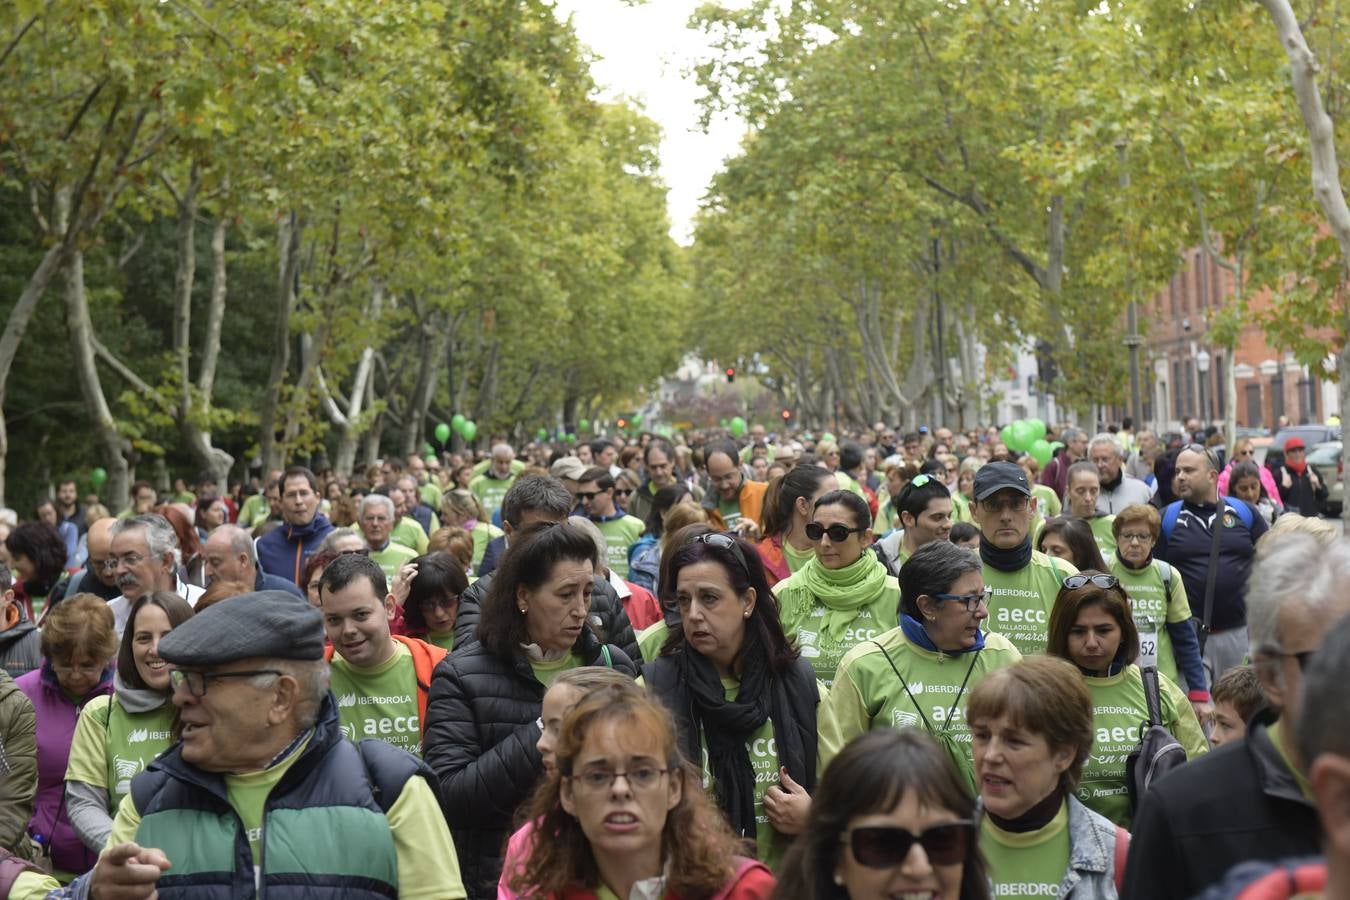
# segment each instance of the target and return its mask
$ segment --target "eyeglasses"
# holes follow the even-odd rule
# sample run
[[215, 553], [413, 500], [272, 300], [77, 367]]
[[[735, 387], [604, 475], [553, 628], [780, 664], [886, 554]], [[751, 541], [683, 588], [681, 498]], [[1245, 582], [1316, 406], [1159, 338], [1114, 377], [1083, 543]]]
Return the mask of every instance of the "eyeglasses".
[[630, 488], [617, 488], [613, 489], [616, 496], [627, 497], [633, 494], [634, 490]]
[[72, 674], [76, 673], [86, 676], [97, 676], [104, 670], [105, 666], [96, 663], [76, 666], [66, 663], [60, 663], [52, 662], [52, 668], [59, 673], [64, 674]]
[[973, 842], [973, 823], [967, 819], [929, 827], [917, 835], [904, 828], [893, 826], [860, 827], [848, 830], [841, 835], [841, 843], [848, 845], [858, 863], [869, 868], [882, 869], [895, 867], [904, 863], [915, 843], [922, 847], [931, 864], [944, 866], [964, 863]]
[[186, 685], [190, 694], [199, 699], [207, 694], [207, 684], [209, 680], [232, 678], [243, 678], [264, 675], [280, 676], [286, 674], [280, 670], [274, 669], [268, 669], [222, 672], [209, 671], [205, 672], [176, 669], [171, 669], [170, 674], [170, 680], [176, 690], [179, 685]]
[[588, 502], [605, 492], [601, 491], [595, 491], [593, 492], [577, 492], [575, 496], [579, 502]]
[[993, 587], [986, 586], [981, 592], [961, 595], [942, 593], [931, 595], [936, 599], [944, 602], [949, 601], [962, 603], [968, 612], [974, 611], [982, 603], [986, 605], [990, 602], [993, 592]]
[[353, 554], [365, 556], [369, 556], [370, 552], [370, 548], [355, 548], [351, 549], [340, 550], [338, 555], [346, 555]]
[[979, 506], [984, 509], [998, 513], [1006, 512], [1021, 512], [1027, 509], [1029, 502], [1029, 498], [1021, 496], [998, 500], [989, 499], [977, 501]]
[[806, 524], [804, 531], [808, 539], [814, 542], [819, 542], [823, 536], [828, 535], [832, 543], [843, 543], [851, 534], [865, 532], [868, 526], [850, 528], [838, 523], [826, 527], [814, 522]]
[[1120, 584], [1117, 578], [1108, 574], [1101, 574], [1089, 575], [1077, 574], [1064, 578], [1063, 587], [1069, 590], [1076, 590], [1083, 587], [1089, 583], [1096, 587], [1108, 590], [1116, 587]]
[[1148, 533], [1122, 533], [1119, 538], [1120, 544], [1134, 543], [1146, 544], [1153, 542], [1153, 536]]
[[1246, 449], [1237, 451], [1236, 456], [1254, 456], [1254, 449]]
[[653, 789], [660, 783], [661, 778], [669, 772], [668, 768], [641, 767], [626, 771], [614, 771], [599, 769], [588, 770], [578, 775], [565, 776], [576, 785], [589, 792], [598, 793], [609, 790], [621, 776], [625, 778], [631, 788], [635, 791], [641, 792]]
[[439, 609], [443, 611], [448, 611], [454, 608], [460, 601], [459, 595], [451, 595], [436, 599], [432, 598], [421, 601], [418, 605], [423, 612], [429, 612]]
[[145, 555], [137, 553], [131, 553], [116, 557], [110, 557], [105, 564], [105, 569], [115, 569], [120, 565], [124, 565], [129, 568], [138, 565], [146, 559]]
[[729, 534], [718, 532], [709, 532], [696, 536], [692, 541], [729, 551], [749, 578], [750, 570], [747, 561], [737, 541]]

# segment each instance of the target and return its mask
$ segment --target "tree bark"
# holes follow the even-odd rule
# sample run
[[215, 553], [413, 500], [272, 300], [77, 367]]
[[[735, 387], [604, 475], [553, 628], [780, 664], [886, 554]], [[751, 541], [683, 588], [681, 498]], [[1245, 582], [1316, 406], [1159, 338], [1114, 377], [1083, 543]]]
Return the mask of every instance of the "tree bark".
[[[373, 380], [375, 349], [373, 345], [368, 344], [362, 352], [343, 411], [330, 395], [320, 370], [318, 378], [330, 419], [338, 427], [339, 437], [335, 462], [335, 472], [344, 477], [349, 477], [354, 467], [359, 440], [364, 431], [370, 427], [370, 423], [361, 421], [363, 414], [368, 411], [367, 399], [368, 387]], [[376, 322], [381, 315], [385, 293], [383, 284], [377, 280], [372, 287], [371, 297], [365, 312], [365, 319], [370, 322]]]
[[295, 211], [291, 209], [279, 223], [277, 238], [278, 252], [278, 277], [276, 297], [277, 319], [273, 333], [271, 365], [267, 384], [260, 403], [260, 458], [263, 471], [281, 468], [281, 453], [277, 443], [277, 419], [281, 387], [289, 368], [290, 317], [295, 304], [295, 281], [300, 259], [300, 245], [304, 226]]
[[96, 365], [92, 326], [85, 288], [82, 251], [73, 248], [64, 269], [66, 317], [72, 348], [72, 358], [83, 398], [94, 427], [94, 438], [108, 475], [103, 499], [112, 511], [117, 511], [126, 507], [129, 497], [129, 471], [127, 455], [131, 445], [119, 432], [106, 399]]

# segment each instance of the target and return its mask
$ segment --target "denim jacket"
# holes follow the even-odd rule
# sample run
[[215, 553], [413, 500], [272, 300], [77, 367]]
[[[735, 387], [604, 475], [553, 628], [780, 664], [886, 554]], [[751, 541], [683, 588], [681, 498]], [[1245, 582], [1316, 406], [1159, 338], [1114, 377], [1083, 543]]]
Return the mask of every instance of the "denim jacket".
[[1058, 897], [1062, 900], [1118, 900], [1115, 871], [1116, 825], [1085, 806], [1071, 794], [1067, 796], [1070, 857], [1068, 868], [1060, 886]]

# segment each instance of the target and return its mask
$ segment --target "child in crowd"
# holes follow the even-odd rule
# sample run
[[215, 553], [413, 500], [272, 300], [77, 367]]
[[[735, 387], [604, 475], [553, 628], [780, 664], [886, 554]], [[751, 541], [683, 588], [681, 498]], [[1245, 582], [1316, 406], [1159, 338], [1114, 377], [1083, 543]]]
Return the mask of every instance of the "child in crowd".
[[1214, 684], [1211, 693], [1215, 710], [1213, 727], [1209, 742], [1215, 747], [1241, 739], [1245, 736], [1247, 723], [1266, 703], [1260, 681], [1252, 666], [1244, 665], [1229, 670]]

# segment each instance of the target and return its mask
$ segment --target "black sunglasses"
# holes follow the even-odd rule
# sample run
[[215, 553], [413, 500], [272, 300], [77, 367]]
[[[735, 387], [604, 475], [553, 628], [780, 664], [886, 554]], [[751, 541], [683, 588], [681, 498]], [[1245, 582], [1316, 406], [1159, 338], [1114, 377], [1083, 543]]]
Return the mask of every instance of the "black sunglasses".
[[931, 864], [944, 866], [965, 863], [973, 842], [973, 823], [967, 819], [929, 827], [917, 835], [904, 828], [893, 826], [881, 826], [854, 828], [841, 835], [841, 842], [848, 845], [858, 863], [869, 868], [892, 868], [903, 864], [915, 843], [921, 845]]
[[1076, 590], [1090, 583], [1096, 587], [1107, 590], [1117, 587], [1119, 583], [1117, 578], [1108, 574], [1097, 574], [1093, 575], [1075, 574], [1064, 579], [1063, 587], [1069, 590]]
[[1219, 461], [1217, 454], [1213, 449], [1197, 443], [1191, 443], [1182, 449], [1192, 452], [1199, 453], [1205, 456], [1211, 466], [1215, 471], [1219, 471], [1222, 467]]
[[588, 501], [605, 492], [602, 491], [596, 491], [594, 492], [577, 492], [576, 497], [578, 501]]
[[823, 536], [828, 535], [832, 543], [840, 543], [846, 540], [850, 534], [865, 532], [868, 526], [850, 528], [838, 523], [826, 527], [814, 522], [806, 524], [804, 531], [808, 539], [814, 542], [820, 541]]
[[734, 537], [728, 534], [719, 532], [709, 532], [696, 536], [692, 541], [728, 551], [736, 560], [748, 577], [751, 573], [748, 563], [738, 543]]

